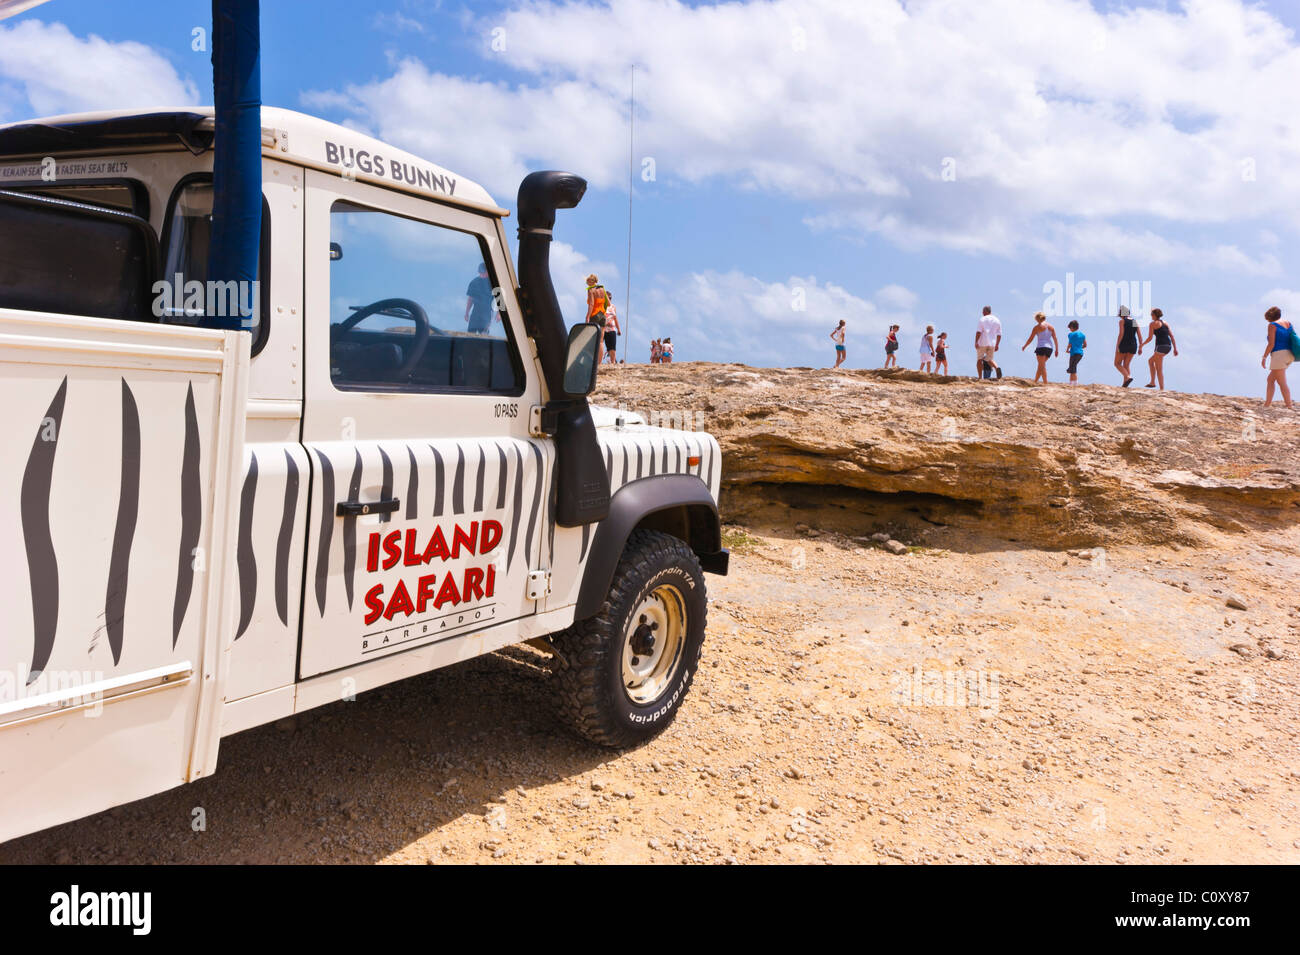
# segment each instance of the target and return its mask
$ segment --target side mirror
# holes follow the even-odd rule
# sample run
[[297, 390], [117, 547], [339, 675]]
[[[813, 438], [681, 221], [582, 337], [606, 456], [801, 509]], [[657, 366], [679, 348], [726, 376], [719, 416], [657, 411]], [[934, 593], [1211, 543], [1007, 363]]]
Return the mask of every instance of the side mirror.
[[596, 380], [596, 357], [601, 329], [592, 323], [584, 322], [573, 327], [568, 335], [565, 371], [563, 385], [567, 397], [585, 397], [594, 389]]
[[343, 256], [343, 251], [340, 244], [336, 242], [330, 242], [329, 246], [330, 260], [335, 261], [340, 260]]

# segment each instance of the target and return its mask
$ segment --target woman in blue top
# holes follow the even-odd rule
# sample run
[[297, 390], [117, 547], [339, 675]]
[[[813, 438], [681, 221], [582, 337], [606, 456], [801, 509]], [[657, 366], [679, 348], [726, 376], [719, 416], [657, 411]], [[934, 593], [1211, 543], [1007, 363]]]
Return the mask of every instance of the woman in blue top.
[[1069, 331], [1068, 340], [1069, 366], [1068, 366], [1069, 380], [1071, 384], [1078, 384], [1077, 373], [1078, 366], [1084, 355], [1084, 350], [1087, 346], [1086, 336], [1079, 329], [1079, 321], [1071, 320], [1068, 324]]
[[1293, 407], [1285, 371], [1294, 360], [1291, 344], [1296, 332], [1291, 323], [1281, 319], [1281, 309], [1275, 306], [1266, 310], [1265, 317], [1269, 323], [1267, 345], [1261, 365], [1269, 370], [1267, 380], [1265, 408], [1272, 404], [1275, 387], [1280, 389], [1285, 406], [1289, 409]]

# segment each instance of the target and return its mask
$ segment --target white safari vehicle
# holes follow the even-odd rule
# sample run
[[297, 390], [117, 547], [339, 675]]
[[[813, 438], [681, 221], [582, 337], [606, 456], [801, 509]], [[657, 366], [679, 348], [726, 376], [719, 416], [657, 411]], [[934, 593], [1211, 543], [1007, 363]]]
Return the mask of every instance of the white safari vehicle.
[[[70, 820], [213, 773], [221, 737], [518, 642], [534, 641], [553, 651], [558, 710], [579, 734], [603, 746], [626, 746], [649, 738], [673, 718], [696, 671], [706, 624], [705, 572], [727, 572], [717, 512], [720, 448], [708, 434], [655, 428], [586, 404], [595, 376], [596, 326], [565, 327], [549, 277], [548, 255], [556, 209], [576, 206], [586, 183], [569, 173], [532, 173], [518, 195], [519, 275], [513, 270], [501, 210], [481, 187], [452, 172], [360, 134], [292, 111], [262, 109], [262, 210], [259, 283], [238, 289], [206, 281], [213, 206], [212, 110], [71, 115], [0, 127], [0, 527], [0, 840]], [[256, 315], [241, 331], [206, 327], [241, 295]]]

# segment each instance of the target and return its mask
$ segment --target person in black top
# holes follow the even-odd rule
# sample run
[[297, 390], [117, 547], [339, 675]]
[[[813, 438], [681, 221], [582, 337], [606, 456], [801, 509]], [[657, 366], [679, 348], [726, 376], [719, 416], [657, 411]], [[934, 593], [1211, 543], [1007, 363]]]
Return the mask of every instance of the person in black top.
[[1154, 352], [1148, 362], [1151, 374], [1151, 381], [1143, 387], [1153, 388], [1157, 387], [1157, 378], [1159, 390], [1164, 390], [1163, 363], [1165, 356], [1171, 352], [1176, 357], [1178, 353], [1170, 325], [1162, 320], [1163, 313], [1160, 308], [1151, 309], [1151, 320], [1148, 336], [1141, 344], [1146, 345], [1154, 339], [1155, 343]]
[[472, 334], [484, 334], [489, 331], [494, 314], [494, 296], [486, 265], [481, 262], [478, 269], [478, 274], [469, 284], [466, 292], [467, 301], [464, 319], [468, 326], [467, 330]]
[[1120, 306], [1118, 311], [1119, 327], [1114, 365], [1124, 378], [1122, 387], [1128, 387], [1133, 381], [1130, 369], [1134, 354], [1141, 354], [1141, 345], [1139, 341], [1137, 320], [1130, 317], [1130, 309], [1126, 306]]

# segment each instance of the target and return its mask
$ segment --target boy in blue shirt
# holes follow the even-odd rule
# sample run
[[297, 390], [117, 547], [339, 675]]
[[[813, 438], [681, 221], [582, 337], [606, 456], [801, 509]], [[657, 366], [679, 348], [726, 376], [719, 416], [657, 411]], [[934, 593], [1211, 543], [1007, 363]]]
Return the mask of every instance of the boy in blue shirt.
[[1079, 329], [1079, 321], [1071, 320], [1068, 324], [1069, 331], [1068, 340], [1069, 365], [1068, 366], [1069, 380], [1071, 384], [1077, 384], [1077, 368], [1084, 354], [1084, 350], [1087, 346], [1086, 337]]

